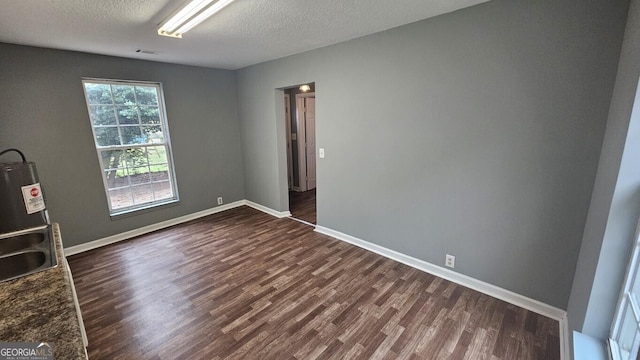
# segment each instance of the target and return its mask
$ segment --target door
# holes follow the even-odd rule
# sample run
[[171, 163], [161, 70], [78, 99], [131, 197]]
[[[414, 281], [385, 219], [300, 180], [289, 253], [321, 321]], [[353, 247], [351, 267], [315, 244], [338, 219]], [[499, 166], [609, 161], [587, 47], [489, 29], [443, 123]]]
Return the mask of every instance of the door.
[[287, 144], [287, 169], [288, 189], [291, 190], [293, 186], [293, 173], [292, 150], [291, 127], [290, 101], [290, 97], [289, 93], [284, 95], [285, 109], [286, 136]]
[[315, 142], [316, 135], [315, 131], [316, 127], [315, 120], [315, 97], [305, 98], [305, 111], [306, 147], [307, 180], [307, 189], [310, 190], [316, 188], [316, 140]]
[[315, 147], [316, 143], [315, 138], [316, 129], [315, 112], [315, 93], [306, 93], [304, 94], [296, 94], [297, 122], [298, 163], [299, 183], [301, 192], [316, 188], [316, 168]]

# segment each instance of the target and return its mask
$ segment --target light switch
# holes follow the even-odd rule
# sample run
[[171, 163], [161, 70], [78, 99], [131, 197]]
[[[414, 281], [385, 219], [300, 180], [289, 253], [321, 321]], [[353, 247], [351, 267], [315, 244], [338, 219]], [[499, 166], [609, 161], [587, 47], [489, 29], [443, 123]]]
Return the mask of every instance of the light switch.
[[319, 158], [325, 158], [325, 149], [323, 148], [319, 148]]

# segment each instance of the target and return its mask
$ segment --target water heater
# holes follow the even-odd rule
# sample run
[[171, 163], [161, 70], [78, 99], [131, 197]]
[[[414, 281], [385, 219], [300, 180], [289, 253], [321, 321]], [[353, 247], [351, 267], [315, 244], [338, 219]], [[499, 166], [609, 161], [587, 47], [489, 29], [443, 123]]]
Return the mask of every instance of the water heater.
[[39, 181], [35, 163], [33, 162], [27, 162], [23, 153], [16, 149], [8, 149], [0, 152], [0, 156], [10, 152], [17, 152], [21, 157], [23, 162], [0, 162], [0, 234], [44, 225], [49, 223], [49, 219], [42, 190]]

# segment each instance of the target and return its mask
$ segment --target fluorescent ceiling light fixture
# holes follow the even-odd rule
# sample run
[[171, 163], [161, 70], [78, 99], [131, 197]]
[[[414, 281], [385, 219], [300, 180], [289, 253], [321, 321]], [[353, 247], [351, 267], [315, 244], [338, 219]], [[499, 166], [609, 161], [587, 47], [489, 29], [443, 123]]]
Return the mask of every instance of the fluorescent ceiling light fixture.
[[202, 22], [228, 5], [234, 0], [192, 0], [174, 15], [160, 25], [158, 32], [159, 35], [178, 38], [182, 38], [182, 35], [189, 30]]

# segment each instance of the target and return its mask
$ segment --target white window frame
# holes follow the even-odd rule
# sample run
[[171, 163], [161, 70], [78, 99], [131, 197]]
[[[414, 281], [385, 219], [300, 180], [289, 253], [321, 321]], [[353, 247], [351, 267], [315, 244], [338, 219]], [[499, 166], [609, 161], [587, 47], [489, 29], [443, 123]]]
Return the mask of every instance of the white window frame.
[[618, 302], [610, 333], [609, 344], [610, 355], [613, 360], [619, 360], [624, 358], [618, 342], [623, 334], [623, 323], [626, 313], [627, 305], [629, 305], [635, 321], [636, 329], [631, 353], [636, 353], [640, 347], [640, 299], [631, 292], [633, 286], [637, 278], [640, 277], [640, 221], [635, 234], [632, 254], [628, 265], [624, 283]]
[[[125, 80], [104, 79], [98, 78], [82, 78], [83, 93], [85, 97], [93, 139], [100, 167], [101, 177], [103, 181], [104, 189], [110, 214], [113, 217], [168, 204], [178, 202], [179, 198], [170, 138], [162, 85], [160, 82], [156, 82]], [[157, 143], [131, 144], [122, 145], [102, 146], [98, 145], [95, 132], [95, 127], [91, 118], [91, 110], [89, 102], [85, 89], [85, 83], [112, 85], [125, 85], [136, 86], [155, 87], [157, 92], [158, 100], [158, 109], [163, 138], [163, 142]], [[112, 150], [122, 150], [140, 148], [164, 146], [166, 151], [167, 164], [169, 175], [169, 182], [174, 197], [151, 201], [120, 208], [114, 210], [111, 200], [108, 182], [101, 152]], [[116, 124], [119, 134], [122, 128], [117, 122]], [[103, 104], [116, 106], [112, 95], [112, 104]], [[127, 187], [133, 187], [130, 182]], [[151, 180], [150, 184], [155, 183]]]

